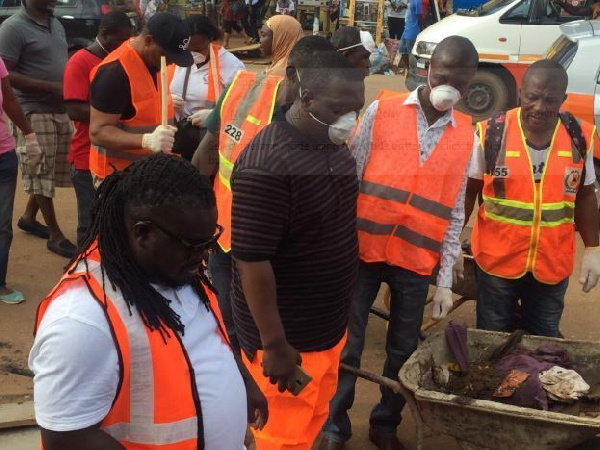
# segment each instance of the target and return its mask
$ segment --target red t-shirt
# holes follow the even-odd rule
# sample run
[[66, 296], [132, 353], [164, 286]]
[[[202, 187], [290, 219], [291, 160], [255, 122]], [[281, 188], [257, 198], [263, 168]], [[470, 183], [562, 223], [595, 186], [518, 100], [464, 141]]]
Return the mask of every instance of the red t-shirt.
[[[89, 104], [90, 79], [90, 74], [94, 67], [101, 63], [102, 59], [95, 55], [86, 49], [81, 49], [70, 58], [66, 65], [63, 84], [64, 98], [65, 101], [81, 102]], [[89, 127], [89, 122], [74, 122], [76, 130], [71, 142], [70, 151], [68, 157], [68, 161], [78, 170], [89, 170], [89, 152], [90, 148]]]

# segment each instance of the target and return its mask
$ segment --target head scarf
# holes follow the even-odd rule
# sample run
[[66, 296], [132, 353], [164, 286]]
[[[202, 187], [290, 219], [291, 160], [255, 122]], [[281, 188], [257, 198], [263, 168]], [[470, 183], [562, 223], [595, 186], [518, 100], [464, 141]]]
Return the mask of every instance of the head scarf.
[[287, 59], [293, 47], [303, 36], [303, 31], [299, 22], [293, 17], [285, 15], [275, 15], [266, 22], [267, 27], [273, 32], [272, 47], [272, 63], [264, 72], [270, 75], [274, 75], [285, 76], [285, 72], [287, 65]]

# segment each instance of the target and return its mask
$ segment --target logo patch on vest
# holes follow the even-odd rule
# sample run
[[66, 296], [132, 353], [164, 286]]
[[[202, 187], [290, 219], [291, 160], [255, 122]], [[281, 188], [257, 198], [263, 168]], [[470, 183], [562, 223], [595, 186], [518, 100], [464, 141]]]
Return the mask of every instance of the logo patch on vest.
[[232, 124], [227, 124], [225, 127], [224, 131], [236, 144], [240, 142], [243, 135], [243, 131], [239, 128]]
[[568, 194], [576, 194], [579, 184], [581, 180], [581, 176], [582, 172], [581, 169], [571, 168], [567, 167], [565, 170], [564, 181], [564, 192]]
[[493, 176], [497, 178], [507, 178], [509, 175], [509, 168], [506, 166], [496, 166], [494, 169]]

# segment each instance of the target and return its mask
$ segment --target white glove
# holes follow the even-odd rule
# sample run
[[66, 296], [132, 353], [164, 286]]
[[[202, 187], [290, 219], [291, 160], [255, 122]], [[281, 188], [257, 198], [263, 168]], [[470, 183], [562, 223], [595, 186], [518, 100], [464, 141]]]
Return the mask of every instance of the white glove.
[[142, 145], [143, 148], [151, 151], [158, 152], [171, 153], [174, 142], [174, 137], [177, 130], [174, 126], [167, 125], [166, 127], [160, 125], [151, 133], [143, 134]]
[[463, 250], [461, 250], [458, 257], [456, 262], [453, 267], [452, 271], [452, 275], [453, 285], [457, 284], [459, 280], [460, 281], [464, 280], [464, 255], [462, 251]]
[[183, 110], [184, 106], [184, 99], [181, 97], [175, 94], [173, 94], [171, 95], [172, 99], [172, 102], [174, 109], [179, 110]]
[[579, 282], [583, 285], [582, 290], [586, 293], [591, 291], [596, 285], [600, 277], [600, 247], [589, 247], [585, 249], [581, 264], [580, 278]]
[[452, 291], [450, 288], [442, 287], [437, 287], [435, 294], [433, 298], [433, 313], [432, 315], [433, 319], [438, 320], [444, 318], [452, 307], [453, 306]]
[[25, 136], [26, 162], [30, 174], [34, 174], [37, 172], [37, 168], [41, 160], [42, 155], [42, 151], [38, 141], [35, 133], [31, 133]]
[[205, 127], [205, 121], [212, 111], [212, 109], [201, 109], [188, 117], [188, 121], [190, 121], [194, 126], [201, 127]]

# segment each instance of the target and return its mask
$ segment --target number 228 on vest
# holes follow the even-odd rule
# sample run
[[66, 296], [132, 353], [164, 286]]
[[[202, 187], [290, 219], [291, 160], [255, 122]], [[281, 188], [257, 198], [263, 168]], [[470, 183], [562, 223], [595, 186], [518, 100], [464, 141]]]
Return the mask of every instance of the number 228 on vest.
[[225, 127], [224, 131], [236, 144], [240, 142], [242, 138], [243, 134], [243, 131], [239, 128], [232, 124], [227, 124]]

